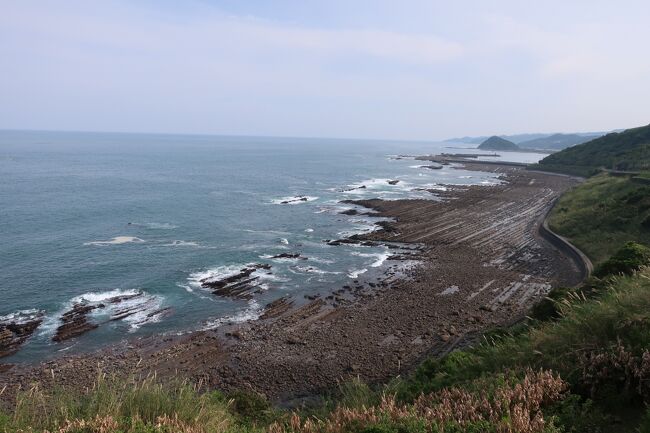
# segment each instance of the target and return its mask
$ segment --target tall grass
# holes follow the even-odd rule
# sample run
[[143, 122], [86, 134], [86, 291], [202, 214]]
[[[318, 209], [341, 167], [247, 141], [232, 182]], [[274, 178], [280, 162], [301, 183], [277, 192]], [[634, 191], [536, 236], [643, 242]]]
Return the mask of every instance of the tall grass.
[[551, 372], [535, 372], [528, 370], [522, 378], [500, 375], [500, 381], [479, 381], [472, 391], [462, 388], [446, 388], [434, 393], [421, 395], [410, 404], [399, 404], [392, 395], [384, 394], [377, 405], [350, 408], [341, 404], [324, 419], [310, 418], [303, 419], [295, 413], [288, 422], [271, 424], [269, 433], [418, 433], [422, 432], [443, 433], [478, 432], [527, 433], [558, 432], [545, 418], [542, 412], [543, 407], [561, 399], [566, 386], [563, 381]]
[[0, 432], [43, 432], [88, 433], [92, 432], [111, 433], [150, 433], [159, 432], [198, 433], [221, 433], [251, 431], [261, 431], [254, 426], [242, 422], [232, 410], [233, 400], [226, 398], [219, 392], [206, 393], [200, 392], [200, 385], [191, 385], [188, 381], [163, 384], [154, 376], [139, 380], [117, 380], [100, 375], [92, 388], [82, 392], [73, 392], [64, 388], [45, 390], [35, 385], [17, 395], [14, 410], [0, 418]]

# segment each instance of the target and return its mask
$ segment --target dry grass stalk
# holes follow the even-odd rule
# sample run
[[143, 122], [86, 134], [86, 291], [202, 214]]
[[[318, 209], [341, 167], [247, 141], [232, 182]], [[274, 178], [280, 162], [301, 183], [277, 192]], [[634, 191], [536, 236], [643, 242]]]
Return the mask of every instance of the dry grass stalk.
[[424, 422], [430, 427], [435, 427], [434, 431], [445, 432], [445, 425], [453, 424], [465, 426], [478, 422], [490, 422], [499, 433], [541, 433], [546, 426], [541, 409], [543, 405], [560, 399], [566, 389], [566, 383], [549, 371], [534, 372], [529, 370], [522, 381], [515, 383], [509, 381], [492, 392], [482, 391], [473, 393], [461, 388], [448, 388], [435, 393], [421, 396], [411, 405], [399, 405], [393, 396], [383, 395], [380, 405], [355, 409], [340, 407], [334, 410], [325, 421], [310, 418], [303, 420], [295, 413], [285, 425], [277, 423], [270, 426], [269, 433], [344, 433], [350, 430], [351, 426], [367, 426], [384, 422], [395, 422], [417, 419]]

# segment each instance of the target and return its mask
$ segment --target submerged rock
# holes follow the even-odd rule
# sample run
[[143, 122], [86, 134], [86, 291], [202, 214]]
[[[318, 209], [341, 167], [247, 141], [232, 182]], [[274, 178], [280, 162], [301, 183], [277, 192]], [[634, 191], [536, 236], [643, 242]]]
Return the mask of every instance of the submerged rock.
[[264, 289], [259, 282], [259, 277], [251, 275], [261, 269], [270, 270], [271, 266], [267, 264], [253, 264], [243, 268], [237, 273], [221, 278], [214, 279], [212, 278], [207, 278], [200, 280], [202, 287], [211, 289], [213, 294], [220, 296], [242, 299], [252, 299], [254, 294], [262, 292]]

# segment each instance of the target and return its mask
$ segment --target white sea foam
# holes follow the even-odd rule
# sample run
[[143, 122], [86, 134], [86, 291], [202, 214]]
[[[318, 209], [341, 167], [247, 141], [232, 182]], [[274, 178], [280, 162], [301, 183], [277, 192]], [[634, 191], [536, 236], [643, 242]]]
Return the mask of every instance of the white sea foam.
[[287, 238], [281, 238], [280, 241], [282, 244], [287, 245], [289, 244], [289, 242]]
[[308, 228], [303, 231], [310, 233], [315, 231], [313, 230], [315, 229]]
[[349, 230], [342, 231], [337, 233], [337, 237], [346, 238], [354, 235], [371, 233], [375, 231], [380, 230], [381, 227], [376, 224], [377, 222], [382, 221], [390, 221], [390, 218], [375, 218], [371, 219], [363, 218], [350, 219], [354, 227], [353, 229]]
[[145, 242], [144, 240], [136, 237], [128, 236], [117, 236], [110, 240], [104, 241], [93, 241], [84, 243], [84, 245], [95, 245], [99, 246], [112, 245], [117, 245], [129, 243], [140, 243]]
[[342, 272], [332, 271], [326, 271], [313, 266], [294, 266], [289, 268], [289, 272], [300, 274], [300, 273], [317, 274], [322, 274], [320, 275], [329, 274], [334, 274], [332, 275], [342, 274]]
[[[255, 263], [247, 263], [249, 264], [229, 265], [224, 265], [190, 274], [187, 280], [190, 288], [195, 289], [204, 289], [202, 285], [202, 281], [213, 281], [220, 280], [239, 274], [242, 269], [255, 266]], [[288, 281], [272, 273], [265, 269], [256, 269], [249, 277], [256, 277], [262, 280], [281, 282]], [[268, 289], [268, 286], [259, 285], [264, 289]]]
[[130, 311], [132, 309], [137, 309], [137, 312], [129, 315], [121, 320], [129, 324], [129, 331], [132, 332], [147, 324], [159, 322], [170, 313], [170, 310], [162, 309], [162, 298], [157, 296], [149, 295], [145, 295], [142, 299], [138, 298], [122, 301], [110, 310], [113, 316], [118, 316], [122, 313]]
[[74, 304], [81, 303], [100, 303], [109, 299], [114, 298], [118, 296], [128, 296], [135, 295], [141, 292], [133, 289], [129, 290], [114, 289], [109, 291], [99, 292], [89, 292], [75, 297], [70, 300], [70, 303]]
[[350, 270], [348, 273], [348, 277], [352, 279], [354, 279], [358, 278], [359, 275], [366, 273], [368, 269], [364, 268], [363, 269], [357, 270]]
[[304, 203], [314, 201], [320, 197], [312, 196], [301, 195], [299, 196], [289, 196], [271, 200], [271, 204], [288, 204], [292, 205]]
[[345, 194], [361, 195], [366, 194], [370, 190], [382, 189], [389, 186], [388, 181], [393, 179], [383, 178], [373, 178], [356, 183], [347, 185], [341, 192]]
[[446, 186], [434, 183], [432, 184], [425, 184], [420, 187], [422, 188], [431, 189], [441, 191], [447, 191], [448, 189]]
[[379, 267], [390, 257], [390, 253], [386, 252], [382, 253], [367, 253], [353, 252], [350, 254], [361, 257], [375, 258], [376, 260], [369, 265], [372, 267]]
[[194, 288], [202, 288], [202, 280], [212, 281], [226, 278], [238, 274], [246, 265], [224, 265], [190, 274], [188, 278], [188, 284]]
[[246, 309], [240, 311], [235, 314], [219, 318], [206, 322], [202, 330], [208, 330], [217, 328], [225, 324], [234, 323], [242, 323], [255, 320], [259, 318], [263, 310], [259, 303], [253, 300], [250, 300]]
[[261, 280], [263, 280], [275, 282], [286, 282], [290, 281], [290, 279], [279, 276], [268, 271], [263, 269], [260, 269], [253, 273], [252, 275], [259, 278]]
[[23, 310], [20, 310], [6, 315], [0, 316], [0, 324], [6, 324], [11, 323], [22, 324], [28, 322], [37, 318], [43, 316], [44, 312], [42, 310], [34, 309], [27, 309]]
[[184, 284], [177, 283], [176, 285], [181, 288], [185, 289], [188, 293], [193, 293], [194, 291], [194, 289], [188, 285]]

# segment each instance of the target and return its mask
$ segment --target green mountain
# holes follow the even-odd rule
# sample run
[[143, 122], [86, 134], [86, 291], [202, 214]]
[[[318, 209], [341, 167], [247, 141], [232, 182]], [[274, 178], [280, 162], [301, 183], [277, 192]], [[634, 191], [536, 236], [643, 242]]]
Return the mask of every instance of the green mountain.
[[481, 143], [478, 147], [478, 149], [485, 150], [491, 150], [514, 151], [519, 150], [519, 147], [514, 143], [510, 141], [497, 136], [492, 136], [486, 140]]
[[589, 135], [567, 134], [558, 133], [545, 137], [543, 137], [519, 143], [519, 146], [523, 148], [534, 149], [561, 150], [575, 145], [584, 143], [600, 136], [600, 134]]
[[650, 169], [650, 125], [629, 129], [619, 133], [611, 133], [599, 138], [563, 150], [548, 156], [540, 161], [536, 168], [573, 174], [584, 175], [590, 175], [603, 168], [607, 169], [631, 171], [641, 171]]

